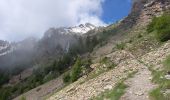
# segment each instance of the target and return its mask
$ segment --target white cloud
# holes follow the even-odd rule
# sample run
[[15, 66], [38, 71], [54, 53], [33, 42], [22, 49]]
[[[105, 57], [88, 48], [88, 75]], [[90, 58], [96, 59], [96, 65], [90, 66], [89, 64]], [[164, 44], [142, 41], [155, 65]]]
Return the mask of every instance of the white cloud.
[[0, 39], [4, 39], [13, 41], [14, 40], [21, 40], [26, 37], [34, 35], [39, 37], [43, 35], [44, 31], [51, 27], [70, 26], [79, 24], [89, 22], [93, 24], [100, 25], [104, 24], [100, 19], [101, 14], [102, 16], [102, 4], [105, 0], [0, 0]]

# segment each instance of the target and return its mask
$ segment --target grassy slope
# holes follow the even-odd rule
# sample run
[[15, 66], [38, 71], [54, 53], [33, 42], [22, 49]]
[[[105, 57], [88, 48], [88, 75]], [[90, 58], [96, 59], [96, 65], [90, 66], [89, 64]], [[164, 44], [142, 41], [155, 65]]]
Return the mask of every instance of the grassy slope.
[[165, 79], [164, 76], [168, 73], [166, 72], [170, 71], [170, 56], [168, 56], [164, 62], [163, 65], [163, 69], [161, 71], [155, 70], [151, 67], [150, 66], [150, 71], [151, 69], [153, 77], [152, 81], [157, 84], [159, 85], [158, 88], [155, 89], [150, 92], [150, 94], [151, 100], [170, 100], [170, 93], [166, 93], [164, 92], [168, 89], [170, 89], [170, 80]]

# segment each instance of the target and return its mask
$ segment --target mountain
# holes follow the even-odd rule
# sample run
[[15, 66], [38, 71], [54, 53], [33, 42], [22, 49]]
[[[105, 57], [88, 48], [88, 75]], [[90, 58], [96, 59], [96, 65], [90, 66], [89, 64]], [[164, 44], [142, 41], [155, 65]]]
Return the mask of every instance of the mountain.
[[98, 28], [96, 26], [89, 23], [85, 23], [87, 24], [80, 24], [79, 26], [69, 27], [65, 27], [55, 28], [51, 28], [45, 32], [44, 37], [51, 37], [51, 35], [56, 34], [72, 34], [81, 35], [86, 33], [91, 30], [95, 30], [93, 29]]
[[[0, 51], [2, 52], [0, 56], [0, 62], [1, 64], [0, 69], [11, 70], [19, 69], [24, 70], [26, 68], [31, 67], [32, 63], [34, 59], [33, 54], [34, 56], [34, 46], [36, 42], [36, 39], [32, 38], [28, 38], [16, 43], [11, 43], [5, 42], [3, 45], [3, 49]], [[18, 74], [18, 72], [12, 71], [16, 74]]]
[[[49, 59], [62, 56], [64, 53], [68, 52], [68, 51], [70, 47], [71, 46], [77, 43], [81, 36], [89, 31], [94, 29], [97, 28], [97, 27], [89, 23], [85, 23], [87, 24], [82, 24], [78, 26], [73, 27], [69, 27], [51, 28], [45, 32], [43, 37], [42, 38], [38, 40], [32, 37], [28, 38], [27, 38], [22, 41], [11, 43], [10, 43], [6, 41], [0, 41], [0, 62], [2, 62], [0, 68], [14, 68], [18, 66], [20, 67], [24, 66], [24, 68], [22, 69], [29, 67], [30, 65], [31, 67], [34, 62], [35, 59], [38, 62], [48, 61], [46, 60]], [[34, 58], [33, 56], [34, 54]]]
[[38, 41], [35, 47], [36, 47], [38, 59], [40, 58], [42, 62], [42, 58], [45, 58], [45, 60], [49, 58], [51, 58], [49, 59], [59, 57], [61, 56], [69, 51], [70, 47], [77, 44], [78, 42], [82, 37], [84, 35], [90, 31], [91, 31], [97, 28], [97, 27], [89, 23], [85, 23], [87, 24], [82, 24], [78, 26], [72, 27], [65, 27], [55, 28], [51, 28], [45, 32], [43, 37]]
[[0, 40], [0, 56], [2, 56], [11, 52], [12, 52], [12, 47], [10, 43], [9, 42]]
[[[14, 84], [13, 88], [16, 89], [12, 94], [12, 98], [22, 94], [22, 95], [14, 99], [18, 100], [22, 98], [39, 100], [43, 99], [52, 100], [79, 100], [100, 99], [102, 100], [114, 98], [124, 100], [148, 100], [149, 97], [153, 98], [155, 96], [155, 100], [165, 98], [164, 100], [169, 99], [169, 81], [167, 80], [169, 76], [169, 70], [164, 67], [169, 65], [170, 58], [166, 60], [170, 53], [170, 41], [160, 42], [157, 36], [156, 37], [158, 31], [154, 29], [156, 27], [150, 25], [152, 21], [159, 19], [159, 16], [163, 16], [163, 13], [169, 12], [170, 8], [170, 0], [133, 0], [133, 6], [129, 15], [117, 23], [112, 24], [106, 27], [100, 28], [88, 23], [73, 27], [69, 27], [51, 28], [47, 30], [42, 38], [35, 43], [34, 47], [34, 53], [30, 54], [33, 58], [35, 63], [31, 64], [34, 68], [31, 76], [20, 81], [19, 85]], [[165, 25], [159, 29], [169, 28], [170, 24], [169, 21], [164, 21]], [[167, 29], [163, 30], [163, 34], [170, 31]], [[155, 22], [151, 25], [158, 25], [156, 28], [160, 25]], [[153, 32], [148, 31], [149, 25]], [[164, 37], [169, 39], [169, 34]], [[170, 17], [165, 16], [165, 20], [166, 20]], [[24, 66], [28, 66], [27, 62]], [[22, 77], [21, 73], [19, 76]], [[167, 63], [167, 65], [163, 64]]]
[[87, 33], [87, 32], [96, 28], [97, 28], [97, 27], [89, 23], [85, 23], [87, 24], [80, 24], [79, 26], [73, 27], [68, 28], [68, 32], [72, 33], [76, 33], [79, 34], [77, 33], [82, 34]]

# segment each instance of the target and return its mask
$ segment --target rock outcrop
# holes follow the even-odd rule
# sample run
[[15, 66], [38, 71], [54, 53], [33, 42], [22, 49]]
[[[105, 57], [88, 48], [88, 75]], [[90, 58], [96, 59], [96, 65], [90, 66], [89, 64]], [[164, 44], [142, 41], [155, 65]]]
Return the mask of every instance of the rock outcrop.
[[135, 25], [140, 24], [138, 25], [143, 25], [143, 26], [147, 25], [154, 16], [160, 16], [165, 11], [169, 11], [170, 9], [170, 1], [168, 0], [134, 0], [133, 4], [132, 9], [129, 15], [123, 20], [122, 21], [120, 25], [121, 28], [127, 29], [133, 27]]

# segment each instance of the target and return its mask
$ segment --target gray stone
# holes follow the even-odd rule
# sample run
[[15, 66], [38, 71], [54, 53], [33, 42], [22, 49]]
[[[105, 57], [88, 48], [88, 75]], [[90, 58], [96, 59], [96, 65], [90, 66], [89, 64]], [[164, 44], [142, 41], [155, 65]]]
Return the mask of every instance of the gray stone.
[[144, 93], [140, 91], [136, 93], [135, 94], [135, 95], [140, 96], [144, 95]]
[[108, 85], [104, 87], [104, 90], [111, 90], [112, 88], [112, 86], [110, 85]]
[[165, 78], [168, 80], [170, 80], [170, 75], [165, 75]]

